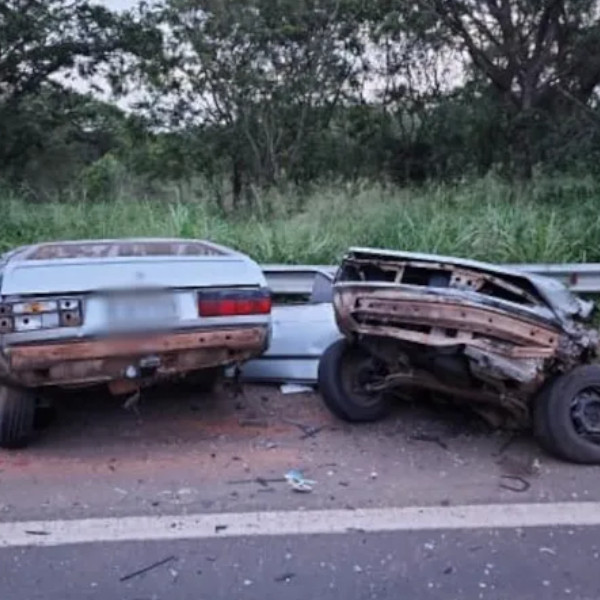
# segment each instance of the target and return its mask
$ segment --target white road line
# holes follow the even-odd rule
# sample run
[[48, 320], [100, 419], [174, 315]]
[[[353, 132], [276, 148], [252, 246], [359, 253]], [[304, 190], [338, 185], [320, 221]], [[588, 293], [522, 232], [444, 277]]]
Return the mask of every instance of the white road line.
[[569, 502], [565, 503], [471, 505], [443, 507], [419, 507], [343, 510], [289, 511], [207, 514], [176, 516], [156, 516], [0, 523], [0, 548], [27, 546], [54, 546], [85, 543], [201, 539], [241, 536], [269, 536], [323, 534], [342, 534], [357, 530], [368, 532], [437, 530], [444, 529], [474, 529], [525, 528], [547, 526], [600, 526], [600, 502]]

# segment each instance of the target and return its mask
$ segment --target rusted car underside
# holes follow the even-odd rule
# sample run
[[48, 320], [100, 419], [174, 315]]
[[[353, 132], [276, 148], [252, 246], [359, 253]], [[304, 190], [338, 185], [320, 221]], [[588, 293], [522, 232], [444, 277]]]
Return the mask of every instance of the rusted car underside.
[[530, 421], [530, 400], [548, 379], [577, 365], [588, 362], [595, 356], [598, 344], [597, 333], [586, 325], [593, 306], [572, 295], [560, 283], [476, 262], [435, 256], [364, 249], [351, 249], [339, 269], [334, 288], [334, 303], [337, 322], [344, 335], [361, 343], [381, 364], [380, 378], [370, 383], [372, 391], [396, 388], [417, 388], [468, 403], [496, 424], [523, 426]]

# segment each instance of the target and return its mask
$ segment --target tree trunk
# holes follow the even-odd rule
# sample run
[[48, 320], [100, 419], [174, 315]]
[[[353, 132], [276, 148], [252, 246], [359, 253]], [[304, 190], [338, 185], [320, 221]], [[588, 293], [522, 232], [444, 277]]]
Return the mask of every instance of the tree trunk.
[[232, 201], [233, 209], [235, 210], [239, 209], [242, 192], [243, 184], [243, 172], [242, 161], [237, 157], [232, 157], [232, 175], [231, 179], [232, 191]]

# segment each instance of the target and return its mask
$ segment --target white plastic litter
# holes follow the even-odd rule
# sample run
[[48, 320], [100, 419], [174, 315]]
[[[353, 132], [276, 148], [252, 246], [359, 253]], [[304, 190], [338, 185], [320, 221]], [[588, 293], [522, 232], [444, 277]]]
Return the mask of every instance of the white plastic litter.
[[312, 386], [297, 384], [291, 383], [287, 383], [280, 386], [280, 390], [282, 394], [287, 395], [292, 394], [311, 393], [315, 390]]

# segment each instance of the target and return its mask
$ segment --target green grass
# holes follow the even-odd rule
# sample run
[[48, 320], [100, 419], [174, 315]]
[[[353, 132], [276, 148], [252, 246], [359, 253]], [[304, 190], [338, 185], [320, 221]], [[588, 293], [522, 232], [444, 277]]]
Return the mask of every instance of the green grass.
[[253, 209], [226, 216], [216, 210], [207, 191], [187, 198], [166, 191], [161, 200], [138, 199], [120, 194], [113, 201], [81, 201], [30, 203], [12, 193], [0, 191], [2, 218], [0, 225], [0, 250], [21, 244], [45, 240], [137, 236], [173, 236], [207, 238], [242, 250], [261, 262], [308, 263], [335, 263], [350, 244], [455, 255], [502, 263], [515, 262], [600, 262], [600, 182], [583, 178], [540, 179], [525, 185], [511, 185], [491, 177], [455, 185], [431, 185], [420, 188], [401, 189], [367, 182], [323, 185], [309, 193], [272, 191], [256, 196]]

